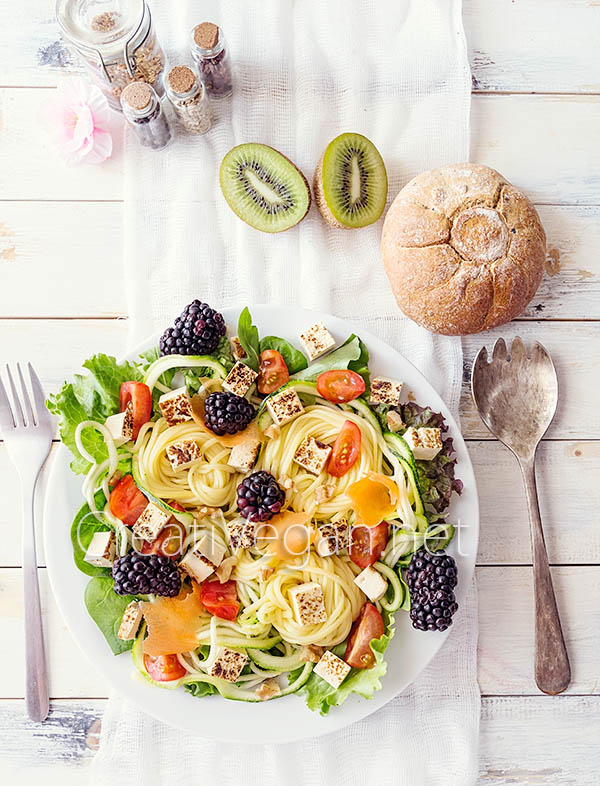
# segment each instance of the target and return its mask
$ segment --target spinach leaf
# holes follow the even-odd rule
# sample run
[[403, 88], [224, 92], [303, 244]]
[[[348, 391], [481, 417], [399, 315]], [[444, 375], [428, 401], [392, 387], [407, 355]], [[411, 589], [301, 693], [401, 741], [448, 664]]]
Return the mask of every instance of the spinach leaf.
[[[89, 576], [111, 576], [111, 568], [94, 566], [84, 560], [85, 554], [95, 533], [112, 529], [106, 524], [102, 524], [92, 513], [87, 503], [79, 509], [71, 528], [71, 538], [74, 561], [79, 570]], [[95, 494], [95, 502], [97, 510], [102, 510], [106, 503], [105, 495], [100, 491]]]
[[295, 379], [307, 381], [315, 381], [320, 374], [326, 371], [331, 370], [351, 368], [352, 363], [355, 370], [363, 376], [368, 372], [368, 352], [364, 344], [356, 335], [352, 334], [342, 346], [310, 364], [306, 369], [294, 374]]
[[247, 356], [244, 362], [256, 371], [259, 371], [259, 361], [260, 347], [258, 330], [256, 326], [252, 323], [252, 319], [248, 308], [247, 307], [241, 312], [238, 323], [238, 338]]
[[88, 612], [103, 634], [112, 651], [116, 655], [131, 649], [134, 641], [124, 641], [118, 638], [117, 634], [125, 609], [130, 602], [137, 599], [133, 596], [118, 596], [113, 589], [114, 582], [112, 578], [107, 576], [97, 576], [92, 578], [85, 589], [84, 600]]
[[273, 349], [279, 352], [283, 357], [290, 375], [294, 374], [307, 368], [308, 362], [304, 354], [283, 338], [275, 336], [268, 336], [261, 339], [259, 347], [260, 352], [269, 349]]

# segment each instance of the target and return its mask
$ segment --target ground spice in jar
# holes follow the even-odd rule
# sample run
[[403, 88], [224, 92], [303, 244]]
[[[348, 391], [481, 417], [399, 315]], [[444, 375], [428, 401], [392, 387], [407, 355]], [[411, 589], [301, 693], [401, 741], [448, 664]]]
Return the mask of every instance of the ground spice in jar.
[[212, 97], [219, 98], [229, 96], [232, 92], [232, 78], [230, 60], [224, 36], [220, 28], [212, 22], [203, 22], [192, 29], [191, 54], [198, 67], [201, 80], [208, 94]]
[[202, 134], [208, 131], [211, 126], [210, 110], [204, 87], [192, 69], [186, 66], [174, 66], [168, 73], [165, 85], [167, 94], [177, 117], [186, 131], [192, 134]]
[[117, 20], [117, 16], [115, 12], [104, 12], [97, 15], [91, 20], [90, 27], [94, 32], [107, 32], [115, 28]]
[[121, 103], [125, 117], [135, 131], [141, 144], [154, 150], [159, 150], [165, 147], [171, 139], [171, 133], [168, 123], [157, 95], [153, 88], [149, 84], [142, 82], [133, 82], [122, 90]]

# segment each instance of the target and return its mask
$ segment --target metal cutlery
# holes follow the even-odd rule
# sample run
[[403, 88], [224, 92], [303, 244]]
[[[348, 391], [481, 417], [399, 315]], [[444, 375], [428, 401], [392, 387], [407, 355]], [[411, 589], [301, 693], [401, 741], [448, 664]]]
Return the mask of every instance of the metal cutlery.
[[473, 364], [471, 386], [474, 402], [485, 425], [516, 457], [520, 466], [526, 490], [531, 534], [535, 605], [535, 681], [540, 690], [549, 694], [558, 694], [566, 689], [571, 679], [571, 672], [552, 583], [539, 508], [534, 464], [537, 446], [550, 425], [556, 410], [558, 398], [558, 385], [555, 367], [546, 349], [538, 342], [534, 343], [529, 356], [521, 339], [517, 337], [512, 342], [509, 354], [503, 338], [498, 339], [493, 348], [491, 361], [485, 347], [480, 350]]
[[45, 397], [39, 378], [30, 363], [28, 367], [33, 400], [28, 391], [20, 365], [16, 365], [21, 392], [19, 396], [10, 367], [6, 365], [6, 374], [13, 404], [0, 377], [0, 428], [9, 455], [20, 477], [22, 506], [23, 528], [22, 534], [26, 657], [26, 703], [28, 715], [32, 720], [41, 721], [47, 717], [49, 709], [48, 683], [44, 645], [35, 543], [34, 516], [34, 495], [37, 478], [50, 450], [52, 439], [52, 418], [45, 406]]

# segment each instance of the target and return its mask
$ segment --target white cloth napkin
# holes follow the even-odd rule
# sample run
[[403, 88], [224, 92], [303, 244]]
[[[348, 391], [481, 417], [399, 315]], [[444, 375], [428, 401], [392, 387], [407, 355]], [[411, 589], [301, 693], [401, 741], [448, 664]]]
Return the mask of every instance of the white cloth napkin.
[[[154, 3], [152, 8], [157, 30], [172, 66], [187, 60], [190, 27], [208, 17], [224, 29], [235, 68], [234, 99], [215, 103], [216, 124], [207, 136], [180, 138], [159, 154], [140, 148], [130, 133], [126, 147], [126, 265], [132, 344], [169, 324], [189, 301], [198, 296], [217, 307], [267, 302], [299, 305], [333, 313], [372, 330], [411, 359], [457, 413], [462, 369], [460, 340], [431, 335], [400, 315], [381, 266], [379, 247], [381, 224], [350, 232], [328, 228], [313, 207], [301, 225], [275, 237], [255, 231], [234, 217], [219, 191], [218, 168], [223, 155], [235, 144], [257, 140], [279, 149], [302, 169], [309, 180], [326, 144], [339, 133], [356, 130], [374, 141], [387, 164], [390, 199], [418, 171], [467, 159], [470, 83], [459, 0], [220, 0], [218, 5], [194, 2]], [[227, 746], [184, 734], [151, 719], [119, 697], [111, 696], [104, 718], [100, 749], [92, 766], [92, 782], [98, 785], [140, 782], [152, 785], [206, 781], [219, 786], [281, 783], [336, 786], [422, 786], [464, 786], [475, 779], [479, 705], [476, 677], [476, 604], [473, 590], [458, 614], [451, 637], [433, 662], [409, 690], [372, 716], [326, 738], [279, 746]]]

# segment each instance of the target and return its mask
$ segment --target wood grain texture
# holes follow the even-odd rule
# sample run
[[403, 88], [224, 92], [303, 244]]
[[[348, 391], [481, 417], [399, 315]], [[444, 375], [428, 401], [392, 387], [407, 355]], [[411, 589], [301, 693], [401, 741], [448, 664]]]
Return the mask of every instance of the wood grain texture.
[[[593, 489], [600, 474], [600, 441], [545, 441], [540, 446], [537, 463], [537, 475], [541, 509], [550, 561], [554, 564], [600, 564], [600, 529], [595, 524], [599, 502], [597, 494], [582, 493], [582, 489]], [[467, 445], [474, 465], [479, 492], [481, 522], [478, 559], [478, 565], [531, 564], [531, 556], [527, 512], [521, 477], [516, 462], [508, 450], [496, 441], [474, 441]], [[0, 508], [0, 532], [14, 531], [14, 522], [20, 520], [19, 500], [13, 492], [18, 479], [4, 447], [0, 442], [0, 499], [4, 500]], [[21, 560], [19, 531], [14, 536], [0, 539], [0, 567], [19, 567]], [[42, 473], [36, 501], [38, 565], [45, 565], [41, 533], [42, 503], [49, 473], [47, 466]], [[70, 522], [56, 519], [55, 527], [68, 527]], [[498, 493], [502, 495], [502, 506], [498, 505]]]
[[[481, 693], [491, 695], [539, 695], [533, 680], [533, 609], [531, 567], [478, 567], [476, 573], [479, 596], [479, 618], [480, 630], [478, 671]], [[552, 568], [556, 593], [573, 670], [573, 679], [568, 694], [600, 694], [597, 654], [600, 648], [600, 610], [597, 599], [600, 588], [600, 566], [568, 566]], [[108, 687], [104, 679], [76, 646], [59, 613], [50, 589], [46, 570], [41, 568], [39, 572], [50, 681], [50, 695], [54, 698], [102, 697], [107, 695]], [[22, 698], [24, 682], [21, 569], [1, 569], [0, 574], [0, 625], [7, 640], [13, 643], [10, 648], [0, 648], [0, 698]]]
[[525, 2], [510, 0], [486, 0], [484, 5], [478, 0], [463, 0], [463, 16], [465, 31], [469, 45], [469, 55], [473, 76], [474, 91], [595, 93], [600, 91], [600, 71], [596, 54], [597, 41], [600, 37], [600, 8], [597, 3], [584, 0], [529, 0]]
[[[464, 25], [468, 43], [474, 90], [514, 92], [566, 92], [577, 93], [600, 92], [600, 74], [595, 53], [600, 33], [600, 11], [596, 3], [588, 0], [528, 0], [524, 2], [509, 0], [486, 0], [484, 11], [479, 0], [465, 0], [463, 7]], [[60, 40], [58, 27], [53, 16], [51, 3], [36, 2], [32, 3], [0, 3], [0, 26], [12, 34], [6, 37], [3, 67], [1, 73], [2, 86], [54, 86], [60, 78], [65, 67], [74, 68], [74, 59]]]
[[[497, 96], [474, 96], [472, 108], [472, 160], [492, 166], [525, 191], [536, 203], [600, 205], [600, 146], [595, 143], [600, 135], [600, 96]], [[0, 109], [2, 116], [0, 135], [0, 191], [3, 199], [54, 200], [121, 200], [123, 191], [121, 145], [121, 134], [117, 132], [115, 153], [109, 161], [93, 169], [93, 178], [87, 166], [67, 168], [60, 160], [40, 127], [30, 122], [31, 115], [37, 113], [48, 92], [41, 88], [0, 90]]]
[[[123, 204], [108, 202], [79, 202], [76, 209], [71, 201], [0, 202], [0, 314], [4, 317], [98, 317], [126, 315], [125, 286], [122, 263], [123, 235]], [[537, 294], [521, 319], [600, 319], [600, 206], [568, 206], [540, 205], [538, 209], [548, 237], [548, 253], [545, 276]], [[54, 272], [45, 278], [43, 288], [31, 285], [41, 266]], [[68, 254], [64, 249], [68, 237]]]

